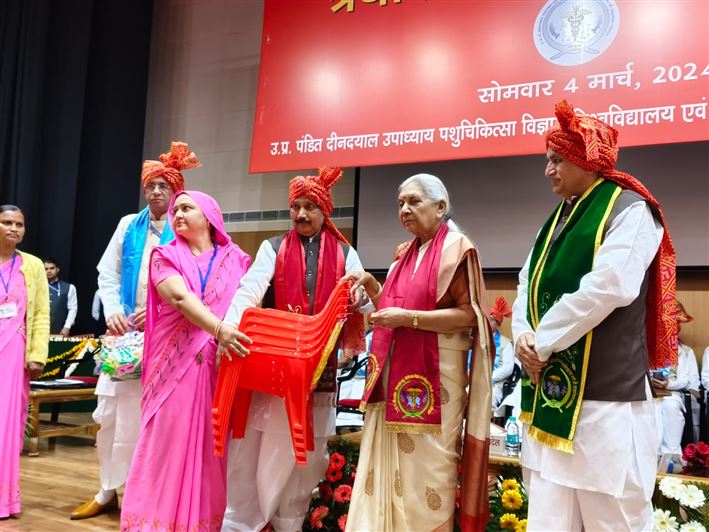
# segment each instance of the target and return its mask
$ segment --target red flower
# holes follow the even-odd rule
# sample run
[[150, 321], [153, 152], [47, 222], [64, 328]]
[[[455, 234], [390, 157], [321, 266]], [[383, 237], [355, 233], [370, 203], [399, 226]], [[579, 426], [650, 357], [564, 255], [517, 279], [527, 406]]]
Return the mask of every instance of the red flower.
[[685, 460], [694, 458], [696, 456], [697, 452], [697, 447], [692, 443], [693, 444], [688, 444], [685, 448], [683, 453], [683, 457]]
[[350, 501], [352, 492], [352, 487], [346, 484], [342, 484], [335, 489], [334, 494], [334, 500], [339, 503], [343, 503], [349, 501]]
[[328, 515], [329, 511], [326, 506], [321, 506], [314, 508], [310, 515], [309, 521], [311, 526], [318, 529], [322, 528], [323, 526], [322, 520]]
[[321, 483], [319, 486], [319, 491], [320, 497], [323, 502], [329, 502], [332, 498], [333, 492], [331, 486], [325, 483]]
[[348, 518], [348, 514], [343, 514], [338, 520], [338, 525], [341, 531], [344, 532], [346, 528], [347, 518]]
[[339, 481], [342, 477], [343, 475], [342, 470], [329, 467], [326, 472], [326, 473], [325, 477], [328, 482], [335, 482]]
[[338, 453], [334, 453], [330, 455], [329, 467], [339, 470], [346, 464], [346, 459], [342, 454]]
[[696, 444], [696, 448], [698, 452], [702, 455], [706, 456], [709, 455], [709, 445], [708, 445], [704, 442], [701, 441]]

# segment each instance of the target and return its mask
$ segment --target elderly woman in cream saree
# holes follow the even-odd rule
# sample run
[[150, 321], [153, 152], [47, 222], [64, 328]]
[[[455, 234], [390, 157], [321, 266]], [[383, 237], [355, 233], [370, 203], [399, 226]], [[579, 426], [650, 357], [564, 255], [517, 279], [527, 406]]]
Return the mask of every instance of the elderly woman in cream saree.
[[[464, 459], [459, 523], [463, 530], [483, 530], [487, 520], [487, 461], [491, 388], [491, 335], [481, 299], [484, 289], [476, 249], [448, 217], [449, 201], [446, 189], [437, 177], [421, 173], [404, 181], [399, 189], [399, 214], [402, 225], [416, 237], [398, 255], [383, 287], [369, 273], [349, 274], [355, 281], [354, 290], [363, 285], [379, 310], [370, 316], [375, 327], [362, 406], [366, 411], [358, 468], [347, 524], [347, 531], [453, 530], [461, 449]], [[467, 370], [468, 353], [473, 348], [470, 374]], [[463, 435], [463, 419], [467, 416], [466, 430]]]

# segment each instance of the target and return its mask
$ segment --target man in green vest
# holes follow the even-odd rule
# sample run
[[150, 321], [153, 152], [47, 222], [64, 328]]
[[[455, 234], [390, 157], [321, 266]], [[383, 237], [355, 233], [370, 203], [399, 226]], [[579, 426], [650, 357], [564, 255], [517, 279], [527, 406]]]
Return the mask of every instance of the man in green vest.
[[558, 124], [546, 133], [547, 165], [545, 173], [554, 191], [563, 198], [539, 231], [536, 241], [519, 277], [518, 296], [513, 307], [513, 333], [517, 355], [523, 365], [521, 419], [525, 424], [521, 459], [529, 497], [528, 530], [652, 530], [652, 496], [655, 482], [657, 438], [648, 370], [677, 362], [677, 331], [674, 316], [675, 280], [675, 254], [660, 207], [646, 188], [632, 176], [614, 170], [618, 154], [617, 130], [594, 117], [576, 114], [572, 106], [564, 100], [555, 106]]

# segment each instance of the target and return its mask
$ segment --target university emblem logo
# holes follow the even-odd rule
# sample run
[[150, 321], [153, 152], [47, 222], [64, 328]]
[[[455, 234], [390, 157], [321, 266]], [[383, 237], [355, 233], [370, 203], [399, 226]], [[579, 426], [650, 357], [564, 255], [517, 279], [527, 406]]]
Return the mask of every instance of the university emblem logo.
[[425, 414], [429, 414], [433, 411], [434, 405], [433, 389], [431, 384], [423, 375], [413, 374], [408, 375], [401, 379], [395, 388], [393, 405], [396, 411], [401, 414], [403, 418], [410, 418], [412, 417], [421, 419]]
[[573, 400], [577, 393], [578, 389], [578, 385], [571, 371], [563, 362], [560, 361], [555, 364], [549, 365], [542, 374], [540, 391], [542, 403], [544, 407], [550, 407], [561, 411], [566, 406], [573, 406]]
[[620, 23], [619, 10], [614, 0], [549, 0], [541, 9], [535, 22], [533, 34], [534, 42], [538, 52], [547, 60], [560, 66], [574, 66], [586, 63], [600, 56], [613, 42], [617, 34]]

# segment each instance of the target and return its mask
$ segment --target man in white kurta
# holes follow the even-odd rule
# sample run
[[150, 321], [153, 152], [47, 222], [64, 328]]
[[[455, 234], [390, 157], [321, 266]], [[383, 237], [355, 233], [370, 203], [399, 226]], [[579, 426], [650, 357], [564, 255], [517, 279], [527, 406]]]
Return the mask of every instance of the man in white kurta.
[[685, 428], [685, 404], [684, 391], [699, 390], [699, 375], [694, 351], [688, 346], [684, 344], [679, 344], [678, 365], [674, 368], [670, 368], [667, 378], [652, 378], [652, 384], [656, 389], [669, 391], [669, 395], [662, 395], [656, 399], [656, 410], [658, 437], [658, 448], [657, 455], [662, 456], [667, 454], [674, 455], [682, 455], [681, 443], [683, 432]]
[[[531, 504], [527, 530], [581, 530], [581, 514], [585, 530], [630, 530], [623, 514], [639, 517], [637, 530], [651, 530], [652, 520], [650, 500], [655, 480], [655, 453], [657, 437], [650, 389], [648, 384], [647, 401], [624, 403], [593, 401], [583, 401], [574, 440], [574, 454], [568, 454], [546, 447], [525, 436], [521, 457]], [[562, 350], [576, 341], [604, 319], [617, 307], [623, 306], [637, 297], [646, 270], [654, 257], [662, 235], [662, 228], [654, 220], [645, 202], [637, 202], [629, 207], [616, 218], [596, 256], [597, 270], [587, 275], [577, 293], [566, 295], [546, 313], [534, 335], [535, 350], [541, 360], [547, 360], [553, 352]], [[519, 276], [518, 296], [513, 309], [513, 336], [517, 338], [531, 330], [526, 318], [528, 259]], [[611, 524], [591, 520], [600, 507], [613, 508], [615, 520]], [[570, 520], [559, 519], [559, 508], [574, 507]]]
[[700, 437], [704, 442], [709, 441], [709, 434], [705, 434], [709, 431], [709, 346], [704, 350], [701, 367], [701, 384], [703, 389], [704, 399], [703, 419], [700, 420]]
[[[184, 189], [184, 180], [179, 170], [196, 167], [200, 164], [184, 143], [173, 142], [170, 153], [161, 156], [161, 161], [145, 161], [142, 174], [142, 183], [147, 207], [139, 213], [124, 216], [120, 221], [98, 265], [98, 295], [103, 305], [109, 334], [121, 335], [133, 328], [140, 330], [144, 328], [150, 254], [154, 247], [168, 242], [175, 237], [167, 223], [167, 211], [171, 198], [176, 191]], [[109, 375], [101, 373], [96, 387], [97, 407], [93, 414], [94, 421], [101, 425], [96, 437], [99, 466], [100, 488], [96, 495], [73, 511], [70, 519], [86, 519], [115, 508], [119, 505], [116, 490], [126, 482], [140, 429], [142, 387], [140, 379], [121, 381], [113, 381]], [[127, 264], [124, 255], [126, 234], [138, 242], [144, 241], [141, 249], [132, 250], [134, 261], [130, 266], [139, 270], [131, 277], [123, 270]], [[126, 286], [132, 283], [135, 276], [135, 286]], [[130, 301], [126, 301], [128, 292]]]
[[[227, 505], [222, 531], [260, 531], [269, 523], [279, 531], [300, 531], [309, 506], [312, 491], [322, 478], [328, 465], [327, 439], [335, 433], [335, 393], [317, 391], [314, 395], [313, 421], [314, 451], [308, 453], [306, 467], [296, 466], [284, 400], [280, 397], [254, 392], [252, 396], [245, 437], [230, 442], [227, 481]], [[242, 278], [225, 320], [238, 323], [245, 309], [261, 305], [274, 278], [278, 253], [284, 237], [275, 237], [262, 243], [249, 270]], [[321, 233], [326, 230], [323, 226], [332, 207], [317, 201], [317, 197], [299, 196], [291, 199], [291, 213], [294, 229], [302, 240], [306, 262], [305, 275], [316, 279]], [[363, 270], [360, 260], [354, 248], [346, 246], [344, 268], [346, 272]], [[308, 286], [308, 279], [289, 279], [287, 281]]]
[[514, 348], [512, 342], [507, 338], [500, 334], [500, 351], [496, 353], [495, 362], [493, 368], [492, 379], [493, 393], [491, 406], [493, 411], [500, 405], [503, 399], [503, 387], [506, 381], [512, 376], [514, 369]]
[[[582, 401], [576, 425], [572, 452], [563, 452], [529, 437], [529, 427], [525, 425], [521, 458], [526, 486], [530, 497], [527, 529], [536, 531], [617, 530], [652, 530], [652, 508], [650, 500], [654, 488], [657, 438], [652, 397], [645, 373], [648, 365], [646, 359], [644, 365], [636, 368], [633, 375], [646, 399], [622, 401], [585, 399], [588, 387], [581, 389]], [[646, 274], [658, 251], [664, 232], [644, 197], [624, 189], [608, 219], [604, 236], [594, 257], [592, 270], [581, 277], [577, 290], [566, 293], [552, 303], [534, 330], [528, 320], [528, 297], [530, 282], [530, 254], [519, 276], [518, 295], [513, 307], [513, 335], [518, 356], [533, 382], [538, 382], [552, 353], [561, 353], [615, 315], [614, 311], [635, 303], [642, 309], [645, 301], [635, 301], [644, 294]], [[588, 131], [597, 128], [594, 139], [602, 146], [596, 160], [585, 147], [578, 117], [566, 102], [557, 105], [557, 116], [562, 126], [547, 133], [548, 161], [546, 172], [554, 191], [564, 197], [568, 211], [601, 176], [622, 185], [626, 182], [613, 169], [617, 155], [616, 136], [609, 133], [613, 128], [594, 120], [583, 121]], [[569, 216], [561, 214], [554, 235], [560, 235]], [[612, 360], [625, 355], [622, 348], [616, 353], [604, 353]], [[644, 338], [645, 328], [642, 323], [638, 335]]]

